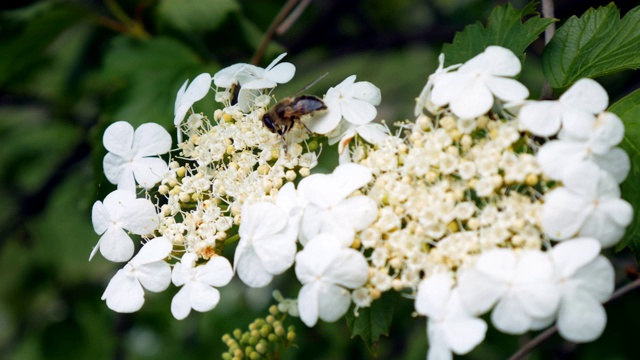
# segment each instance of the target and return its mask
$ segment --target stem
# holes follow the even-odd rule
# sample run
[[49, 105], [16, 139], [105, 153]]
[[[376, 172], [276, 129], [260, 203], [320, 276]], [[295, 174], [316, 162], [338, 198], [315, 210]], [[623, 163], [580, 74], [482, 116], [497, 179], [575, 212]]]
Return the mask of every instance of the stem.
[[[555, 325], [541, 333], [526, 344], [522, 347], [513, 355], [508, 360], [517, 360], [521, 359], [535, 349], [539, 345], [550, 337], [557, 332], [557, 325]], [[607, 301], [603, 305], [609, 303], [630, 292], [635, 289], [640, 288], [640, 278], [639, 278], [615, 291]]]
[[262, 39], [261, 43], [256, 51], [253, 56], [250, 63], [257, 66], [264, 55], [266, 48], [268, 44], [274, 36], [279, 25], [284, 21], [287, 16], [293, 9], [297, 4], [300, 0], [288, 0], [273, 20]]
[[280, 35], [284, 34], [294, 24], [311, 2], [311, 0], [302, 0], [300, 3], [289, 15], [277, 28], [276, 33]]
[[233, 243], [238, 241], [240, 239], [239, 234], [236, 234], [228, 238], [224, 241], [224, 245], [226, 246]]
[[106, 5], [114, 16], [118, 19], [124, 28], [127, 33], [135, 37], [139, 38], [146, 39], [150, 37], [149, 33], [145, 30], [141, 23], [133, 20], [132, 18], [128, 16], [124, 10], [119, 5], [116, 0], [104, 0]]
[[[542, 13], [544, 18], [554, 18], [554, 5], [553, 0], [542, 0], [541, 6], [542, 8]], [[545, 78], [543, 85], [541, 93], [541, 99], [549, 99], [553, 98], [553, 91], [548, 81]], [[550, 42], [555, 33], [555, 22], [550, 23], [545, 30], [545, 34], [544, 41], [546, 46]]]

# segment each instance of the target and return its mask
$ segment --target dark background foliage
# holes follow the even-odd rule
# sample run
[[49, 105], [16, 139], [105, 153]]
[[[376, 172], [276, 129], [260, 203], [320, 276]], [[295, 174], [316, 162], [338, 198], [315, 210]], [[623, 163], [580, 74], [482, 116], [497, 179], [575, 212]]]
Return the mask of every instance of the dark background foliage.
[[[90, 221], [91, 205], [113, 189], [100, 172], [104, 150], [100, 139], [105, 128], [114, 121], [126, 120], [136, 125], [153, 121], [170, 128], [176, 91], [185, 80], [205, 71], [213, 72], [232, 63], [249, 61], [261, 42], [264, 32], [285, 2], [272, 0], [60, 0], [56, 1], [2, 2], [0, 9], [0, 359], [173, 359], [218, 358], [225, 349], [220, 337], [266, 313], [272, 289], [250, 290], [235, 282], [222, 289], [222, 303], [208, 314], [192, 313], [184, 322], [171, 318], [169, 307], [174, 287], [161, 294], [148, 294], [144, 308], [134, 315], [112, 313], [99, 299], [108, 281], [119, 266], [97, 256], [91, 263], [86, 260], [97, 239]], [[476, 0], [401, 0], [313, 1], [297, 21], [270, 42], [259, 65], [265, 66], [280, 52], [288, 51], [287, 60], [298, 66], [295, 80], [275, 91], [279, 97], [291, 95], [326, 71], [330, 74], [308, 91], [319, 95], [352, 73], [379, 86], [384, 94], [379, 118], [392, 120], [412, 118], [414, 100], [436, 65], [441, 46], [467, 25], [484, 20], [499, 2]], [[640, 300], [637, 291], [607, 306], [610, 321], [604, 335], [594, 343], [578, 346], [554, 337], [540, 348], [533, 358], [635, 358], [637, 335], [631, 325], [640, 323]], [[359, 338], [352, 340], [344, 320], [307, 329], [296, 319], [292, 320], [298, 331], [298, 347], [284, 354], [284, 358], [366, 358], [371, 356]], [[394, 315], [389, 337], [383, 337], [376, 346], [380, 358], [423, 358], [427, 348], [424, 318], [412, 318], [412, 301], [398, 297], [392, 300]], [[515, 337], [489, 331], [486, 341], [467, 357], [499, 360], [514, 352], [530, 335]], [[543, 44], [541, 38], [530, 47], [521, 79], [536, 96], [543, 82], [540, 60]], [[627, 72], [599, 79], [610, 92], [611, 103], [640, 86], [638, 73]], [[557, 0], [555, 16], [563, 20], [609, 1]], [[632, 255], [624, 251], [615, 255], [620, 280], [636, 276], [637, 265]], [[275, 286], [293, 298], [298, 288], [294, 278], [282, 277]], [[618, 1], [622, 15], [639, 2]], [[515, 0], [514, 6], [521, 8], [526, 3]], [[212, 108], [195, 109], [210, 112]]]

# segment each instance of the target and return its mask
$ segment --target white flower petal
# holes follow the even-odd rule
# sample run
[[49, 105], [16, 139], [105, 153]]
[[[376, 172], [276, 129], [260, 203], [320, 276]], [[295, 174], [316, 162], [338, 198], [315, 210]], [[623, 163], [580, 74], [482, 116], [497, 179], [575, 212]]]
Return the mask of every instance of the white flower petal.
[[123, 157], [127, 157], [131, 155], [131, 150], [134, 140], [134, 129], [130, 124], [124, 121], [119, 121], [110, 125], [105, 131], [103, 137], [103, 143], [107, 151]]
[[477, 117], [486, 113], [490, 110], [494, 103], [494, 98], [492, 93], [485, 83], [480, 78], [475, 78], [466, 84], [465, 88], [453, 98], [449, 105], [452, 112], [459, 117], [465, 119]]
[[579, 291], [575, 291], [563, 297], [563, 302], [559, 312], [557, 324], [560, 335], [567, 340], [580, 343], [592, 341], [598, 338], [604, 330], [607, 318], [604, 309], [600, 303], [586, 293]]
[[326, 134], [337, 128], [339, 124], [342, 117], [341, 110], [330, 104], [327, 104], [328, 110], [321, 114], [315, 115], [308, 120], [305, 124], [312, 132], [320, 134]]
[[266, 271], [273, 275], [277, 275], [282, 273], [292, 266], [296, 253], [296, 239], [297, 231], [295, 232], [284, 232], [269, 236], [262, 239], [254, 241], [253, 248], [259, 258], [262, 265]]
[[155, 185], [160, 182], [168, 171], [168, 166], [166, 162], [160, 158], [141, 158], [136, 160], [132, 168], [134, 176], [138, 184], [139, 184], [147, 189], [151, 189]]
[[519, 116], [519, 120], [522, 128], [538, 136], [542, 136], [546, 137], [551, 136], [557, 133], [562, 123], [562, 109], [560, 105], [557, 101], [532, 101], [527, 103], [520, 109]]
[[171, 135], [161, 126], [155, 123], [146, 123], [139, 126], [135, 131], [133, 142], [131, 149], [137, 156], [151, 156], [165, 154], [171, 149], [171, 141], [172, 143]]
[[553, 179], [560, 180], [564, 180], [570, 172], [570, 166], [584, 161], [587, 155], [586, 144], [581, 142], [555, 140], [545, 143], [539, 150], [536, 159], [545, 174]]
[[308, 327], [313, 327], [317, 322], [319, 314], [319, 290], [320, 284], [316, 282], [312, 282], [303, 286], [300, 291], [298, 297], [298, 307], [300, 318]]
[[487, 276], [474, 269], [463, 272], [459, 277], [458, 284], [458, 289], [461, 300], [468, 311], [472, 314], [479, 315], [485, 313], [490, 310], [507, 290], [507, 285], [502, 282], [498, 281]]
[[390, 136], [386, 127], [381, 124], [377, 123], [370, 123], [357, 127], [357, 133], [366, 141], [371, 144], [376, 145], [380, 145]]
[[114, 262], [123, 262], [129, 260], [132, 256], [134, 252], [134, 244], [130, 237], [120, 228], [114, 227], [110, 227], [102, 236], [100, 240], [100, 253], [108, 260]]
[[361, 125], [369, 123], [374, 120], [377, 114], [377, 110], [375, 106], [365, 100], [361, 100], [353, 98], [348, 101], [348, 104], [345, 100], [342, 104], [341, 108], [342, 116], [349, 122], [356, 125]]
[[599, 302], [604, 302], [609, 299], [614, 290], [615, 282], [615, 272], [613, 266], [602, 254], [576, 272], [569, 281], [574, 286], [578, 287], [587, 293]]
[[92, 208], [92, 221], [93, 227], [95, 232], [99, 235], [103, 234], [109, 227], [111, 223], [111, 218], [109, 213], [107, 209], [104, 204], [100, 201], [96, 201]]
[[334, 284], [340, 285], [347, 288], [354, 289], [358, 288], [364, 285], [368, 278], [368, 265], [363, 254], [356, 250], [349, 248], [343, 248], [338, 251], [336, 258], [331, 262], [335, 265], [327, 268], [324, 272], [324, 278]]
[[216, 307], [220, 299], [220, 294], [218, 290], [212, 287], [199, 282], [193, 282], [189, 285], [191, 288], [189, 294], [189, 303], [191, 307], [195, 310], [200, 312], [204, 312], [209, 311]]
[[166, 238], [161, 236], [153, 239], [147, 242], [140, 250], [137, 255], [133, 258], [131, 262], [137, 265], [146, 264], [158, 261], [163, 260], [168, 257], [171, 252], [173, 247], [170, 241]]
[[532, 322], [531, 318], [524, 310], [515, 296], [511, 296], [511, 294], [507, 294], [498, 302], [491, 315], [492, 322], [497, 329], [505, 333], [514, 335], [521, 334], [529, 330]]
[[153, 292], [160, 292], [166, 290], [171, 282], [171, 269], [169, 265], [163, 261], [156, 261], [156, 262], [145, 264], [136, 268], [136, 272], [135, 273], [142, 286], [146, 289]]
[[181, 320], [187, 317], [191, 310], [191, 305], [189, 301], [191, 288], [190, 289], [189, 283], [179, 290], [173, 298], [171, 304], [171, 310], [172, 314], [177, 320]]
[[351, 297], [349, 291], [338, 286], [328, 283], [320, 283], [318, 290], [318, 295], [322, 295], [318, 299], [318, 317], [324, 321], [329, 322], [334, 322], [344, 315], [348, 309], [351, 302]]
[[614, 148], [603, 154], [592, 154], [592, 161], [596, 163], [600, 168], [606, 171], [613, 176], [617, 183], [622, 183], [626, 178], [630, 171], [631, 167], [629, 155], [625, 151], [620, 148]]
[[331, 214], [334, 219], [356, 231], [360, 231], [365, 229], [375, 221], [378, 215], [378, 209], [374, 200], [367, 196], [362, 195], [349, 198], [346, 199], [337, 205], [332, 209]]
[[294, 65], [288, 62], [279, 64], [271, 69], [267, 68], [267, 78], [279, 84], [287, 83], [292, 79], [295, 74], [296, 69]]
[[130, 313], [138, 311], [144, 303], [144, 291], [142, 287], [135, 277], [129, 275], [125, 269], [120, 269], [114, 276], [109, 283], [102, 296], [102, 300], [106, 300], [107, 306], [112, 310], [121, 313]]
[[507, 102], [515, 102], [522, 101], [529, 96], [529, 91], [523, 84], [513, 79], [497, 77], [492, 77], [485, 79], [485, 82], [495, 97]]
[[415, 308], [417, 312], [428, 317], [439, 318], [445, 314], [447, 304], [451, 293], [451, 289], [454, 283], [452, 277], [443, 273], [432, 275], [422, 280], [419, 284], [415, 301]]
[[476, 71], [498, 76], [511, 77], [520, 73], [521, 69], [521, 64], [519, 60], [512, 51], [506, 48], [498, 46], [488, 46], [484, 52], [471, 59], [466, 63], [460, 67], [459, 71]]
[[156, 228], [158, 224], [158, 217], [155, 206], [148, 199], [138, 198], [127, 204], [121, 215], [117, 218], [121, 223], [123, 228], [137, 235], [144, 235], [152, 233]]
[[221, 287], [227, 285], [231, 280], [233, 276], [233, 271], [230, 263], [224, 256], [217, 256], [212, 258], [204, 265], [198, 266], [196, 269], [196, 280], [204, 284], [215, 287]]
[[587, 78], [579, 80], [561, 96], [559, 100], [565, 108], [576, 108], [585, 110], [595, 114], [599, 113], [605, 110], [608, 104], [608, 95], [605, 89], [598, 83], [594, 80]]
[[379, 105], [381, 102], [381, 94], [380, 89], [371, 83], [366, 81], [363, 81], [352, 84], [354, 85], [349, 88], [349, 95], [357, 99], [363, 100], [373, 105]]
[[110, 183], [118, 185], [118, 188], [131, 191], [135, 191], [135, 182], [132, 170], [131, 159], [127, 159], [112, 153], [107, 153], [103, 159], [103, 170], [106, 177]]
[[[625, 227], [615, 223], [612, 219], [618, 216], [616, 213], [609, 213], [600, 208], [594, 210], [586, 219], [579, 232], [579, 236], [592, 237], [600, 241], [603, 248], [607, 248], [616, 245], [618, 241], [622, 238], [625, 232]], [[610, 206], [611, 209], [619, 208], [621, 216], [631, 216], [633, 211], [630, 205], [622, 200], [615, 202], [622, 206]]]
[[575, 238], [570, 241], [566, 241], [555, 245], [551, 251], [551, 255], [556, 267], [558, 275], [566, 278], [574, 275], [578, 269], [579, 269], [596, 258], [600, 252], [601, 248], [600, 244], [596, 239], [584, 237], [586, 238]]
[[263, 287], [269, 284], [273, 278], [273, 275], [266, 271], [259, 258], [256, 254], [252, 247], [246, 248], [241, 257], [236, 260], [235, 259], [237, 276], [249, 287], [258, 288]]
[[557, 188], [546, 194], [541, 219], [542, 228], [552, 239], [561, 240], [566, 239], [576, 234], [583, 225], [594, 207], [589, 205], [588, 200], [579, 198], [574, 194], [563, 188]]

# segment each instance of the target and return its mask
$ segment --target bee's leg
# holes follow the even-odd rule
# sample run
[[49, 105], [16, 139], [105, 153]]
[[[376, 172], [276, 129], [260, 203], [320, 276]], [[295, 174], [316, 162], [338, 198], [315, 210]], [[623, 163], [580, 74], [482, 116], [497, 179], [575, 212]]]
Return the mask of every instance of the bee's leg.
[[301, 123], [308, 132], [312, 135], [315, 133], [309, 129], [306, 124], [303, 123], [305, 122], [299, 121], [299, 123]]
[[282, 141], [285, 154], [289, 153], [288, 152], [288, 145], [286, 140], [286, 136], [285, 138], [284, 134], [280, 134], [281, 138]]

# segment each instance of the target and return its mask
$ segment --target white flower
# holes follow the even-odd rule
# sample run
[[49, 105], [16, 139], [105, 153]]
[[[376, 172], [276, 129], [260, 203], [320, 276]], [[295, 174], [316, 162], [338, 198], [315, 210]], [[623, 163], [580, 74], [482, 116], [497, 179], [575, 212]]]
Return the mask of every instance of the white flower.
[[554, 269], [553, 264], [545, 252], [534, 250], [523, 250], [519, 252], [509, 249], [495, 249], [483, 253], [479, 256], [475, 268], [465, 271], [460, 275], [458, 287], [462, 302], [469, 311], [475, 314], [480, 314], [487, 311], [496, 304], [491, 316], [494, 326], [500, 331], [511, 334], [521, 334], [531, 329], [538, 329], [541, 321], [548, 318], [554, 314], [558, 307], [560, 297], [557, 287], [553, 281]]
[[294, 261], [296, 250], [296, 242], [302, 210], [297, 203], [296, 194], [291, 182], [281, 189], [277, 199], [277, 204], [263, 202], [242, 206], [242, 219], [239, 231], [240, 239], [234, 257], [234, 266], [241, 280], [250, 287], [261, 287], [270, 283], [274, 275], [280, 274], [290, 268]]
[[364, 140], [373, 145], [381, 145], [388, 136], [390, 136], [387, 128], [381, 124], [377, 123], [369, 123], [362, 125], [355, 125], [351, 123], [343, 121], [339, 126], [328, 134], [328, 140], [329, 146], [339, 142], [338, 151], [341, 155], [350, 141], [357, 135], [363, 138]]
[[363, 81], [355, 83], [356, 75], [351, 75], [335, 87], [330, 88], [324, 98], [327, 109], [325, 113], [314, 117], [309, 120], [306, 125], [312, 131], [321, 134], [326, 134], [338, 127], [341, 119], [343, 118], [348, 122], [354, 125], [363, 125], [369, 123], [376, 117], [377, 113], [375, 106], [379, 105], [381, 101], [381, 94], [379, 88], [369, 82]]
[[212, 79], [209, 73], [203, 73], [199, 75], [187, 86], [188, 82], [187, 79], [179, 90], [178, 90], [174, 107], [174, 124], [176, 127], [181, 124], [188, 110], [192, 107], [194, 103], [200, 100], [206, 96], [211, 86]]
[[439, 66], [433, 74], [429, 75], [428, 80], [426, 84], [423, 88], [420, 94], [416, 100], [416, 104], [414, 110], [414, 114], [416, 117], [422, 114], [425, 108], [429, 111], [433, 113], [437, 110], [434, 106], [431, 100], [431, 95], [434, 83], [438, 76], [443, 74], [454, 70], [463, 65], [459, 64], [454, 65], [444, 68], [444, 54], [442, 53], [438, 56]]
[[158, 218], [154, 205], [147, 199], [137, 199], [132, 191], [116, 190], [107, 195], [103, 202], [95, 201], [92, 210], [92, 221], [95, 232], [102, 236], [92, 251], [89, 260], [91, 260], [98, 249], [107, 260], [117, 262], [128, 261], [134, 253], [134, 246], [133, 242], [125, 230], [138, 235], [144, 235], [152, 233], [158, 224]]
[[620, 184], [626, 177], [630, 169], [630, 159], [624, 150], [613, 147], [621, 142], [624, 136], [624, 126], [621, 120], [613, 113], [605, 112], [598, 115], [595, 121], [591, 124], [586, 139], [578, 139], [563, 131], [560, 134], [560, 139], [545, 143], [540, 149], [537, 155], [537, 160], [545, 174], [554, 179], [563, 180], [568, 174], [574, 164], [585, 161], [596, 163], [600, 168], [609, 172]]
[[239, 82], [239, 74], [245, 71], [246, 67], [250, 64], [242, 63], [238, 63], [233, 65], [229, 66], [218, 71], [212, 78], [213, 82], [216, 86], [228, 89]]
[[131, 261], [115, 274], [109, 283], [102, 296], [102, 300], [106, 300], [106, 304], [111, 310], [122, 313], [129, 313], [137, 311], [141, 308], [144, 302], [144, 292], [143, 287], [148, 290], [154, 292], [160, 292], [166, 289], [171, 281], [171, 267], [164, 260], [172, 252], [172, 245], [165, 237], [159, 237], [153, 239], [145, 244], [138, 253]]
[[174, 297], [171, 304], [171, 312], [176, 319], [181, 320], [188, 316], [192, 308], [197, 311], [204, 312], [211, 310], [216, 306], [220, 298], [219, 291], [214, 287], [221, 287], [227, 285], [230, 281], [233, 275], [233, 271], [231, 265], [227, 259], [221, 256], [216, 256], [203, 265], [196, 266], [197, 255], [191, 253], [187, 253], [182, 256], [181, 262], [175, 264], [172, 274], [172, 281], [175, 286], [183, 286]]
[[569, 239], [576, 234], [583, 236], [593, 237], [599, 240], [602, 246], [606, 248], [616, 244], [624, 234], [626, 226], [631, 223], [633, 216], [633, 209], [630, 204], [620, 198], [620, 190], [616, 182], [611, 175], [590, 163], [586, 162], [574, 165], [564, 180], [564, 186], [553, 190], [545, 195], [545, 202], [541, 217], [542, 228], [552, 239], [559, 240]]
[[608, 96], [604, 88], [594, 80], [586, 78], [578, 81], [556, 101], [534, 101], [528, 102], [521, 109], [519, 115], [520, 124], [525, 129], [539, 136], [551, 136], [557, 133], [562, 125], [564, 130], [584, 138], [584, 131], [590, 129], [595, 115], [605, 110], [608, 103]]
[[292, 79], [295, 73], [295, 66], [292, 64], [287, 62], [279, 64], [277, 63], [288, 54], [284, 53], [273, 60], [271, 64], [267, 68], [263, 69], [259, 67], [251, 65], [247, 65], [237, 76], [239, 79], [240, 85], [245, 89], [267, 89], [275, 87], [278, 84], [286, 83]]
[[458, 291], [452, 288], [454, 284], [450, 275], [440, 273], [430, 276], [419, 284], [415, 302], [415, 307], [417, 312], [428, 317], [427, 328], [429, 343], [429, 352], [426, 359], [439, 360], [452, 358], [451, 352], [461, 355], [469, 352], [484, 339], [487, 327], [484, 321], [471, 315], [465, 310], [460, 301]]
[[521, 69], [520, 61], [510, 50], [497, 46], [488, 46], [485, 51], [468, 61], [455, 71], [441, 74], [434, 79], [434, 85], [431, 94], [431, 100], [435, 106], [444, 106], [448, 104], [451, 111], [460, 118], [474, 118], [486, 113], [490, 110], [494, 103], [494, 96], [504, 101], [512, 102], [524, 100], [529, 94], [527, 88], [516, 80], [508, 78], [517, 75]]
[[171, 147], [171, 137], [167, 131], [159, 125], [154, 123], [143, 124], [135, 130], [128, 122], [120, 121], [109, 126], [105, 131], [103, 138], [103, 144], [108, 151], [103, 161], [103, 166], [106, 177], [112, 183], [118, 185], [118, 189], [134, 191], [136, 182], [148, 189], [160, 181], [168, 170], [167, 163], [157, 156], [168, 152]]
[[609, 298], [614, 289], [614, 269], [610, 262], [603, 256], [599, 256], [600, 246], [597, 240], [589, 238], [577, 238], [556, 245], [550, 252], [556, 266], [557, 280], [559, 284], [562, 296], [558, 315], [558, 331], [563, 338], [575, 342], [586, 342], [595, 340], [601, 335], [605, 327], [607, 319], [606, 312], [601, 304]]
[[298, 302], [300, 318], [307, 326], [312, 327], [317, 323], [318, 318], [328, 322], [335, 321], [345, 314], [351, 302], [351, 295], [347, 289], [357, 289], [366, 283], [368, 275], [368, 266], [363, 254], [353, 249], [344, 247], [329, 235], [320, 235], [308, 242], [303, 250], [296, 255], [296, 262], [295, 271], [298, 278], [303, 285], [298, 297]]
[[326, 233], [334, 236], [345, 246], [350, 246], [354, 238], [356, 232], [364, 229], [372, 223], [377, 217], [377, 206], [374, 200], [367, 196], [362, 195], [346, 198], [351, 194], [368, 183], [372, 178], [371, 170], [364, 166], [350, 163], [338, 166], [332, 174], [315, 174], [303, 179], [299, 185], [298, 190], [308, 202], [303, 214], [300, 230], [300, 242], [304, 245], [310, 239], [320, 234]]

